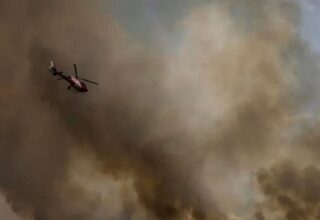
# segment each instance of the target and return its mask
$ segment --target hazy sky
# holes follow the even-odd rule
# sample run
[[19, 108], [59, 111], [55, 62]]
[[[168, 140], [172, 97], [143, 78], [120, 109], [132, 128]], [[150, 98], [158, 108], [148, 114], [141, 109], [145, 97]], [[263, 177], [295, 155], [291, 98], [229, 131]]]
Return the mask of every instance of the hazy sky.
[[300, 0], [301, 6], [302, 4], [303, 18], [303, 22], [301, 26], [301, 32], [305, 39], [306, 39], [312, 44], [312, 48], [313, 48], [318, 51], [320, 51], [320, 33], [319, 29], [320, 25], [320, 1], [316, 0]]
[[[173, 40], [172, 38], [177, 32], [174, 31], [176, 27], [175, 24], [176, 20], [184, 15], [192, 5], [213, 1], [211, 0], [176, 0], [172, 1], [160, 0], [127, 0], [117, 1], [115, 0], [108, 7], [112, 12], [125, 27], [128, 32], [135, 36], [148, 42], [153, 42], [153, 40], [159, 36], [157, 33], [162, 32], [162, 37], [167, 36], [167, 39], [159, 39], [162, 40]], [[306, 40], [311, 43], [311, 47], [316, 51], [320, 51], [320, 33], [319, 29], [320, 25], [320, 1], [316, 0], [298, 0], [301, 5], [302, 13], [301, 33]], [[163, 33], [167, 33], [167, 35], [163, 35]]]

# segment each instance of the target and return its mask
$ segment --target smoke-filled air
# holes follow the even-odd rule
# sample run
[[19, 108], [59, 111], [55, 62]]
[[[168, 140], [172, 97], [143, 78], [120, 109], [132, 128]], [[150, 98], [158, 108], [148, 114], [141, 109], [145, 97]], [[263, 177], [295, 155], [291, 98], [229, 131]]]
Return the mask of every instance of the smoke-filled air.
[[[296, 0], [256, 0], [166, 1], [144, 0], [136, 1], [96, 0], [0, 0], [0, 220], [316, 220], [320, 218], [320, 170], [319, 155], [320, 127], [317, 115], [318, 103], [319, 57], [301, 35], [302, 5]], [[75, 62], [81, 76], [97, 81], [99, 86], [88, 84], [89, 92], [84, 94], [71, 92], [64, 81], [59, 81], [48, 72], [48, 65], [53, 59], [58, 69], [71, 73]], [[142, 19], [138, 14], [150, 14]]]

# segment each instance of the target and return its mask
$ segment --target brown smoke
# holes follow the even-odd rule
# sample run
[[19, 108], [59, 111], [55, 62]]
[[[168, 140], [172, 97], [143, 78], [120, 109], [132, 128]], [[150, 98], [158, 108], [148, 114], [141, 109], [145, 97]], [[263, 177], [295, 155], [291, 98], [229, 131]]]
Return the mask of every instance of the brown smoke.
[[319, 218], [319, 208], [320, 194], [319, 190], [320, 178], [320, 170], [311, 166], [301, 170], [291, 163], [285, 162], [272, 167], [270, 170], [260, 170], [258, 174], [258, 180], [264, 193], [267, 197], [267, 202], [269, 206], [272, 206], [274, 211], [281, 211], [287, 220], [298, 219], [305, 219], [306, 220]]
[[[3, 107], [0, 111], [2, 126], [0, 130], [0, 187], [12, 209], [24, 219], [45, 220], [118, 219], [211, 220], [240, 219], [235, 215], [248, 215], [255, 201], [251, 201], [254, 196], [240, 193], [247, 183], [240, 184], [240, 172], [248, 176], [259, 167], [268, 165], [281, 157], [279, 148], [288, 146], [284, 137], [287, 126], [287, 116], [293, 112], [290, 98], [291, 84], [295, 77], [290, 50], [300, 42], [296, 32], [299, 15], [298, 6], [292, 1], [254, 1], [250, 0], [234, 1], [216, 1], [193, 7], [177, 26], [183, 34], [178, 46], [173, 48], [163, 45], [163, 51], [146, 51], [118, 24], [115, 18], [105, 12], [100, 1], [66, 1], [20, 0], [16, 2], [0, 0], [0, 45], [2, 49], [0, 53], [0, 102]], [[66, 90], [67, 85], [62, 82], [56, 82], [45, 68], [51, 59], [55, 59], [58, 69], [70, 71], [72, 62], [77, 63], [82, 76], [101, 82], [99, 87], [89, 86], [89, 94], [73, 94]], [[264, 219], [264, 214], [257, 212], [256, 219]], [[233, 181], [239, 181], [239, 189], [235, 189]], [[293, 207], [286, 205], [285, 210]]]

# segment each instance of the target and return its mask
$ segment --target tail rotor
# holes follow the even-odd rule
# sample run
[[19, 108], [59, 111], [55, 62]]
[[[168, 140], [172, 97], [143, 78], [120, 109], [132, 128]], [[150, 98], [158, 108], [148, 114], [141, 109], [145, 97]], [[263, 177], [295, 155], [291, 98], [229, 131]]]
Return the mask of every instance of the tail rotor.
[[53, 75], [57, 75], [57, 71], [55, 65], [53, 61], [50, 61], [49, 70]]

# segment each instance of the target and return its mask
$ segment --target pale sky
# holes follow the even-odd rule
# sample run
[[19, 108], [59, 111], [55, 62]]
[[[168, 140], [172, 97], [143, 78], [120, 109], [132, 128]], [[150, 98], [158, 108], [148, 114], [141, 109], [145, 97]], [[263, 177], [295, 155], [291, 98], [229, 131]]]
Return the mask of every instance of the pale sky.
[[312, 47], [315, 51], [320, 51], [320, 1], [318, 0], [300, 0], [302, 7], [303, 22], [301, 26], [301, 33], [306, 40], [311, 43]]
[[[188, 12], [188, 9], [193, 5], [213, 1], [211, 0], [176, 0], [172, 1], [162, 0], [120, 0], [122, 1], [113, 0], [109, 9], [112, 13], [126, 29], [130, 33], [134, 36], [147, 42], [149, 42], [158, 35], [160, 31], [164, 37], [165, 36], [169, 37], [175, 34], [174, 28], [176, 20]], [[302, 20], [300, 28], [301, 34], [305, 40], [311, 44], [310, 46], [316, 51], [320, 51], [320, 0], [298, 0], [302, 7]]]

